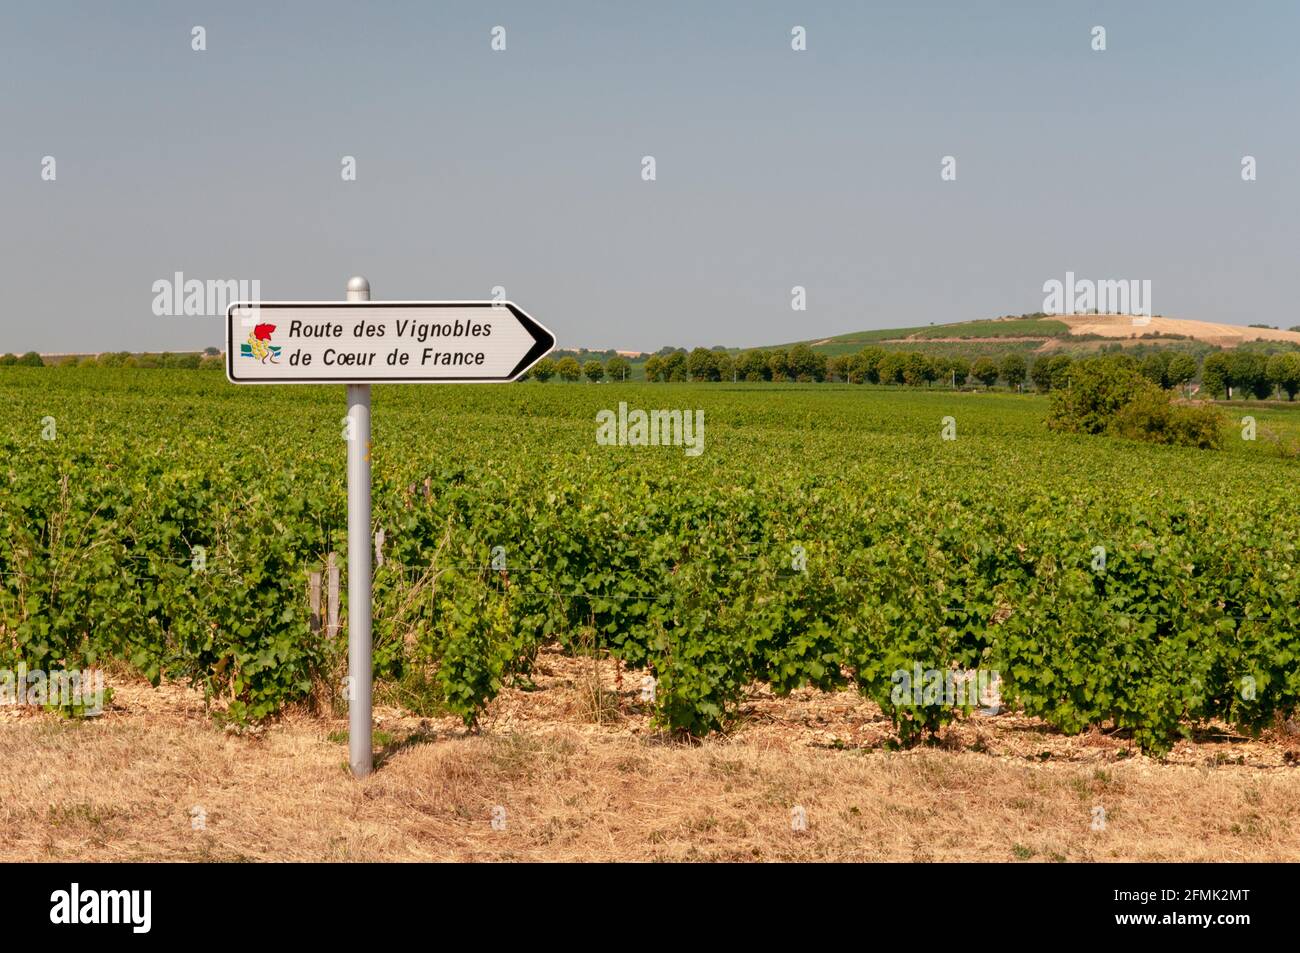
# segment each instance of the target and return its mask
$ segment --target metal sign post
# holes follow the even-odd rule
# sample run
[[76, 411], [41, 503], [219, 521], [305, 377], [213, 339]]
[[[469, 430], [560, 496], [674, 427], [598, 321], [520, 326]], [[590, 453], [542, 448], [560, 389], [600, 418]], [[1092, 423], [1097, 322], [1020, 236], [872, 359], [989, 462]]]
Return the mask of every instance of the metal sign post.
[[[372, 727], [372, 574], [370, 540], [372, 489], [370, 455], [371, 445], [370, 384], [347, 384], [348, 422], [347, 496], [348, 504], [348, 635], [349, 763], [355, 777], [364, 777], [373, 770]], [[347, 286], [347, 302], [361, 302], [370, 300], [370, 287], [366, 278], [358, 276], [350, 279]]]
[[349, 763], [354, 776], [363, 777], [373, 770], [372, 719], [371, 405], [370, 383], [458, 383], [515, 381], [555, 346], [554, 335], [512, 303], [489, 301], [418, 301], [370, 302], [370, 282], [360, 276], [349, 279], [344, 302], [236, 302], [227, 308], [227, 377], [235, 384], [343, 383], [347, 384], [348, 636]]

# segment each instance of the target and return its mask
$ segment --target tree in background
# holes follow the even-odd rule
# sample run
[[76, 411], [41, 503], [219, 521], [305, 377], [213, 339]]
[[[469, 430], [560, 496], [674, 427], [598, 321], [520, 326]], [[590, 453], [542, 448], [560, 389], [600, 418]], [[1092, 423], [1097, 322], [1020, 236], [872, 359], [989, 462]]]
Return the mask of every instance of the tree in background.
[[991, 387], [997, 382], [999, 375], [999, 369], [992, 359], [983, 356], [978, 358], [972, 363], [970, 375], [978, 382], [986, 387]]
[[1259, 399], [1267, 399], [1272, 393], [1273, 388], [1266, 371], [1266, 358], [1258, 352], [1237, 350], [1230, 355], [1230, 374], [1233, 388], [1245, 390], [1247, 396], [1253, 396]]
[[878, 382], [884, 384], [902, 383], [905, 360], [902, 354], [898, 352], [886, 352], [876, 365]]
[[1140, 371], [1144, 377], [1159, 387], [1166, 388], [1173, 386], [1169, 380], [1169, 363], [1171, 359], [1170, 354], [1166, 351], [1154, 351], [1146, 356], [1141, 362]]
[[17, 356], [11, 353], [7, 353], [0, 357], [0, 366], [15, 366], [18, 362]]
[[530, 376], [537, 381], [544, 383], [550, 380], [556, 373], [556, 362], [549, 358], [544, 357], [535, 364], [530, 373]]
[[935, 358], [923, 353], [920, 355], [923, 362], [923, 367], [921, 376], [927, 387], [935, 381], [939, 379], [940, 375], [946, 367], [946, 363], [943, 358]]
[[663, 370], [663, 359], [657, 355], [652, 355], [646, 360], [643, 368], [645, 376], [646, 382], [657, 382], [662, 380]]
[[719, 375], [715, 353], [702, 347], [696, 347], [687, 358], [687, 370], [692, 380], [697, 381], [715, 381], [719, 379]]
[[685, 382], [687, 378], [687, 356], [685, 350], [679, 349], [664, 358], [663, 370], [662, 375], [664, 380], [670, 382]]
[[770, 379], [774, 381], [780, 381], [785, 380], [789, 372], [789, 365], [787, 352], [783, 350], [777, 349], [769, 352], [769, 359]]
[[1167, 386], [1174, 388], [1184, 387], [1197, 375], [1198, 367], [1195, 357], [1185, 352], [1179, 352], [1170, 357], [1166, 371]]
[[737, 376], [735, 361], [729, 353], [720, 352], [715, 348], [715, 359], [719, 380], [726, 382], [731, 382], [735, 380]]
[[44, 367], [45, 363], [39, 353], [33, 351], [29, 351], [17, 359], [16, 366], [35, 367]]
[[582, 372], [581, 367], [576, 359], [571, 356], [567, 356], [560, 359], [557, 363], [556, 368], [556, 372], [560, 379], [569, 382], [576, 381], [580, 379]]
[[796, 344], [788, 351], [788, 373], [796, 381], [806, 382], [823, 379], [825, 375], [825, 365], [818, 360], [818, 355], [806, 344]]
[[1293, 351], [1274, 355], [1268, 359], [1266, 366], [1267, 377], [1274, 386], [1286, 393], [1288, 401], [1293, 401], [1297, 392], [1300, 391], [1300, 352]]
[[764, 350], [753, 350], [741, 353], [736, 359], [736, 371], [740, 379], [751, 382], [756, 382], [770, 379], [769, 355]]
[[1201, 371], [1202, 385], [1211, 395], [1217, 398], [1225, 396], [1233, 384], [1231, 372], [1231, 361], [1229, 355], [1221, 350], [1207, 356], [1203, 362]]
[[605, 372], [611, 381], [626, 381], [630, 375], [630, 365], [628, 361], [620, 355], [616, 355], [608, 360], [605, 365]]
[[927, 375], [930, 369], [930, 364], [926, 357], [918, 352], [907, 352], [902, 355], [901, 372], [902, 382], [908, 386], [918, 387], [927, 382]]
[[594, 360], [587, 361], [583, 368], [583, 372], [590, 382], [599, 382], [605, 377], [605, 370], [603, 364], [598, 360]]
[[844, 367], [845, 380], [854, 384], [862, 384], [867, 380], [866, 369], [866, 360], [862, 354], [846, 355]]
[[951, 359], [949, 371], [949, 379], [955, 386], [960, 387], [965, 385], [970, 375], [971, 370], [971, 366], [969, 361], [962, 357], [958, 356]]
[[786, 351], [787, 369], [787, 376], [794, 381], [808, 381], [812, 379], [815, 363], [811, 348], [805, 344], [797, 344]]
[[1062, 354], [1050, 358], [1051, 372], [1051, 387], [1058, 389], [1068, 386], [1073, 360], [1070, 356]]
[[877, 347], [866, 347], [858, 355], [860, 366], [860, 370], [866, 382], [875, 384], [881, 382], [880, 365], [887, 353], [884, 349]]
[[1066, 386], [1072, 361], [1068, 355], [1043, 356], [1035, 360], [1029, 371], [1029, 377], [1038, 391], [1045, 393]]
[[1011, 386], [1019, 390], [1027, 378], [1027, 365], [1024, 357], [1020, 353], [1010, 352], [1003, 357], [1000, 368], [1001, 377]]
[[1042, 393], [1048, 393], [1052, 388], [1052, 373], [1051, 358], [1044, 356], [1035, 359], [1029, 370], [1029, 378], [1036, 390]]

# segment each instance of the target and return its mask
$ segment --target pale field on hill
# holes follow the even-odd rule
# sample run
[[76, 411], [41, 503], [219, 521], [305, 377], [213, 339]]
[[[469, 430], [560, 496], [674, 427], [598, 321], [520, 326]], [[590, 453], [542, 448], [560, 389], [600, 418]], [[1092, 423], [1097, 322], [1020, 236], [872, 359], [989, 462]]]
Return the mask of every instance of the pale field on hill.
[[[781, 700], [756, 687], [731, 733], [689, 745], [666, 738], [651, 727], [632, 673], [620, 680], [614, 664], [567, 657], [552, 649], [543, 655], [532, 692], [511, 688], [493, 703], [478, 735], [450, 719], [419, 719], [382, 706], [377, 711], [377, 770], [369, 779], [353, 780], [346, 771], [345, 718], [299, 711], [252, 733], [225, 730], [204, 711], [200, 695], [174, 683], [156, 690], [123, 674], [109, 677], [116, 694], [106, 714], [80, 724], [38, 711], [0, 715], [0, 860], [512, 861], [705, 860], [764, 861], [1300, 861], [1300, 731], [1291, 723], [1250, 741], [1225, 731], [1180, 743], [1163, 763], [1137, 754], [1126, 739], [1097, 731], [1070, 738], [1020, 716], [973, 717], [948, 728], [937, 745], [902, 751], [888, 749], [889, 725], [875, 706], [851, 692], [800, 692]], [[805, 811], [807, 830], [793, 830], [792, 810]], [[1105, 811], [1104, 829], [1093, 829], [1098, 807]]]
[[1135, 334], [1140, 337], [1144, 334], [1178, 334], [1221, 347], [1232, 347], [1248, 341], [1264, 341], [1285, 342], [1300, 345], [1300, 332], [1267, 328], [1253, 328], [1239, 325], [1157, 316], [1136, 319], [1144, 323], [1134, 324], [1135, 319], [1130, 315], [1065, 315], [1054, 317], [1070, 326], [1072, 335], [1092, 334], [1117, 338], [1128, 338]]
[[[1159, 336], [1176, 335], [1219, 347], [1232, 348], [1248, 342], [1270, 342], [1300, 345], [1300, 332], [1271, 328], [1255, 328], [1242, 325], [1160, 316], [1147, 317], [1124, 314], [1049, 315], [1049, 320], [1069, 326], [1069, 336], [1044, 337], [1049, 331], [1019, 335], [980, 333], [981, 322], [956, 322], [951, 325], [956, 333], [949, 335], [940, 334], [944, 325], [932, 325], [923, 329], [902, 328], [896, 334], [885, 331], [862, 331], [861, 340], [844, 341], [846, 336], [825, 338], [810, 342], [812, 346], [833, 353], [852, 353], [873, 345], [911, 344], [920, 350], [946, 344], [970, 345], [980, 342], [1003, 346], [1038, 342], [1037, 353], [1048, 353], [1067, 348], [1074, 351], [1081, 347], [1091, 351], [1090, 342], [1098, 349], [1107, 342], [1078, 341], [1079, 336], [1090, 335], [1122, 341], [1130, 341]], [[988, 325], [1010, 322], [1030, 323], [1016, 317], [989, 319]], [[1171, 340], [1159, 342], [1168, 346]]]

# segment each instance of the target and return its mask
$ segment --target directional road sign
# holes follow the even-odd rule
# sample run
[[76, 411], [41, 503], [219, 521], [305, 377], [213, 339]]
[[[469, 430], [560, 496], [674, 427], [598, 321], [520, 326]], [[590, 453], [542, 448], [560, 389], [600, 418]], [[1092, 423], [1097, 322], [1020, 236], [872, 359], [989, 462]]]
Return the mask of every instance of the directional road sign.
[[227, 374], [232, 383], [432, 383], [505, 382], [517, 379], [555, 346], [554, 335], [513, 303], [489, 301], [423, 301], [269, 302], [236, 302], [227, 309]]
[[348, 647], [349, 763], [355, 776], [364, 777], [373, 770], [372, 700], [373, 678], [372, 611], [371, 383], [404, 383], [508, 382], [517, 379], [554, 347], [554, 335], [512, 303], [491, 301], [371, 301], [369, 281], [359, 275], [348, 281], [346, 302], [236, 302], [227, 309], [227, 376], [235, 384], [346, 384], [348, 406], [347, 451], [348, 543]]

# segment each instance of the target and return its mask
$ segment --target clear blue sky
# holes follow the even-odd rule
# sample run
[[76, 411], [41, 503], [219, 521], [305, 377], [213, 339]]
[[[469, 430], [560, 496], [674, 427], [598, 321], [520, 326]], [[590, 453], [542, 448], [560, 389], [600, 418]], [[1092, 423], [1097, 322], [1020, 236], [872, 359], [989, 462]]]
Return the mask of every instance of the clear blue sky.
[[[5, 3], [0, 10], [0, 258], [5, 291], [0, 350], [180, 349], [221, 343], [220, 318], [154, 317], [152, 282], [165, 277], [260, 279], [264, 299], [341, 298], [349, 274], [366, 274], [379, 298], [486, 298], [495, 284], [555, 331], [562, 345], [623, 348], [770, 343], [868, 328], [958, 320], [1039, 309], [1044, 281], [1065, 276], [1151, 279], [1157, 313], [1234, 323], [1300, 324], [1293, 292], [1300, 252], [1300, 5], [1290, 2], [900, 2], [280, 3]], [[808, 311], [790, 311], [791, 286], [807, 287]], [[807, 27], [808, 52], [790, 50], [790, 28]], [[358, 181], [341, 181], [341, 156], [356, 156]], [[658, 181], [641, 181], [641, 156], [656, 156]], [[940, 181], [940, 160], [957, 156], [957, 182]], [[1255, 155], [1259, 181], [1241, 182], [1240, 161]], [[1092, 26], [1107, 28], [1107, 52], [1090, 50]], [[207, 28], [207, 52], [191, 51], [192, 26]], [[507, 51], [490, 50], [490, 29], [507, 28]], [[40, 181], [44, 155], [56, 157], [57, 181]]]

